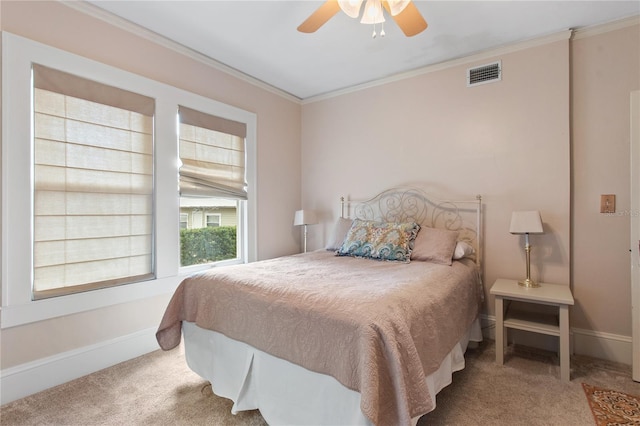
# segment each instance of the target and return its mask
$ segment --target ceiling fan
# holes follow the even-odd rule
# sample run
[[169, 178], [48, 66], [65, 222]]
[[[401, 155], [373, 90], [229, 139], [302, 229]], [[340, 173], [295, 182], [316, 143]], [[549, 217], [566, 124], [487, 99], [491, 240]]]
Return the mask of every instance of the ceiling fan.
[[[366, 2], [360, 23], [369, 24], [377, 24], [385, 21], [382, 9], [386, 10], [407, 37], [410, 37], [418, 34], [426, 29], [428, 25], [417, 8], [411, 0], [366, 0]], [[360, 14], [360, 10], [364, 0], [327, 0], [302, 23], [297, 29], [299, 32], [310, 33], [315, 32], [339, 11], [341, 10], [349, 16], [356, 19]], [[376, 36], [375, 27], [373, 37]], [[384, 28], [381, 34], [384, 37]]]

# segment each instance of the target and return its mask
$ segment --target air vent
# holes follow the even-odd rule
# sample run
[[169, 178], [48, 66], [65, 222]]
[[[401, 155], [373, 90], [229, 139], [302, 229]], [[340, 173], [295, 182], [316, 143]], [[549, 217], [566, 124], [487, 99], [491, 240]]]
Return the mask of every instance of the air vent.
[[501, 80], [501, 60], [493, 63], [487, 64], [472, 68], [467, 69], [467, 86], [470, 87], [474, 86], [493, 82]]

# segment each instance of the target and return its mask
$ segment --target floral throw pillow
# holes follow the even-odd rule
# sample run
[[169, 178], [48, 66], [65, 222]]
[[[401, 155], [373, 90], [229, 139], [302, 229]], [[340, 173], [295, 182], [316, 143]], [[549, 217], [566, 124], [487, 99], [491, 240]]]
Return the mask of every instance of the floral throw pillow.
[[395, 223], [371, 221], [355, 219], [341, 246], [335, 253], [340, 256], [350, 256], [392, 261], [409, 262], [415, 238], [421, 226], [415, 223]]

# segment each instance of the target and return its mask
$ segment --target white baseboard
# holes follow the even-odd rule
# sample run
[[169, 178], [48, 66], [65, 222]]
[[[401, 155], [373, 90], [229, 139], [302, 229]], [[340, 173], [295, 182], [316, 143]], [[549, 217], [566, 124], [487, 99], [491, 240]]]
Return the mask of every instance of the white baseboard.
[[[150, 352], [159, 349], [155, 336], [156, 328], [149, 328], [132, 334], [17, 366], [0, 371], [0, 406], [4, 404], [61, 384]], [[571, 328], [571, 352], [630, 365], [632, 361], [632, 337], [575, 328]], [[542, 336], [532, 333], [523, 332], [515, 335], [519, 344], [550, 350], [557, 350], [557, 338]], [[481, 319], [484, 337], [495, 340], [495, 317], [482, 315]]]
[[576, 328], [572, 328], [572, 345], [574, 353], [626, 364], [631, 366], [632, 362], [632, 340], [631, 336], [625, 336]]
[[20, 365], [0, 371], [0, 406], [7, 403], [58, 385], [153, 351], [159, 349], [155, 336], [156, 328], [150, 328], [121, 337]]
[[[632, 337], [577, 328], [570, 328], [570, 353], [584, 355], [628, 365], [632, 364]], [[558, 351], [558, 338], [516, 330], [510, 330], [509, 342], [515, 341], [519, 344], [547, 350]], [[481, 320], [484, 337], [495, 340], [495, 316], [482, 315]]]

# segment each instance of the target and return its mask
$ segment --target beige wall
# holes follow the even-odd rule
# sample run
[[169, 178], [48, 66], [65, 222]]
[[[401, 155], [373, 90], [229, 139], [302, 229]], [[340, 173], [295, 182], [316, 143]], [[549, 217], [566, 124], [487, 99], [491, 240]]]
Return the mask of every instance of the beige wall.
[[[298, 102], [265, 90], [170, 49], [77, 11], [58, 2], [2, 1], [0, 5], [1, 29], [37, 41], [80, 55], [253, 112], [257, 115], [257, 175], [258, 195], [257, 228], [258, 259], [297, 252], [299, 248], [299, 233], [292, 227], [293, 213], [300, 208], [300, 122], [301, 108]], [[168, 301], [169, 295], [109, 307], [101, 309], [2, 330], [1, 365], [2, 369], [128, 335], [157, 326]]]
[[[532, 274], [535, 279], [571, 285], [577, 305], [571, 310], [572, 327], [631, 338], [631, 319], [629, 242], [629, 180], [629, 94], [640, 87], [640, 26], [635, 22], [578, 33], [572, 41], [555, 42], [454, 67], [304, 105], [303, 110], [303, 205], [319, 209], [325, 222], [310, 229], [310, 247], [321, 247], [329, 237], [333, 221], [339, 213], [338, 199], [342, 194], [360, 199], [388, 186], [428, 181], [436, 194], [483, 195], [485, 209], [485, 286], [487, 291], [497, 277], [521, 278], [524, 270], [522, 240], [507, 233], [512, 209], [540, 209], [545, 227], [545, 236], [533, 236]], [[504, 81], [468, 89], [463, 78], [467, 67], [501, 58]], [[599, 214], [599, 194], [616, 194], [618, 216]], [[493, 298], [487, 298], [485, 311], [493, 315]]]
[[[430, 191], [441, 196], [473, 198], [480, 193], [485, 204], [485, 291], [497, 277], [520, 278], [525, 274], [523, 239], [508, 232], [512, 210], [541, 210], [546, 234], [533, 237], [532, 275], [537, 279], [569, 285], [570, 219], [569, 118], [569, 42], [567, 33], [562, 40], [421, 75], [415, 77], [303, 105], [303, 205], [318, 208], [325, 223], [311, 228], [310, 246], [314, 249], [323, 245], [339, 212], [338, 200], [341, 195], [362, 199], [393, 185], [428, 183]], [[502, 61], [503, 81], [470, 88], [466, 87], [466, 69], [470, 66], [485, 64], [498, 59]], [[487, 305], [487, 311], [493, 313], [493, 307]]]
[[[576, 305], [572, 313], [573, 326], [589, 330], [631, 336], [630, 230], [630, 92], [640, 89], [640, 25], [635, 25], [601, 34], [578, 36], [572, 43], [572, 159], [573, 163], [572, 204], [573, 237], [572, 242], [572, 279]], [[610, 216], [599, 213], [600, 194], [615, 194], [617, 215]]]

